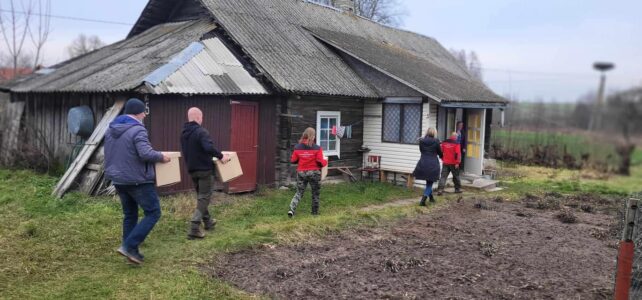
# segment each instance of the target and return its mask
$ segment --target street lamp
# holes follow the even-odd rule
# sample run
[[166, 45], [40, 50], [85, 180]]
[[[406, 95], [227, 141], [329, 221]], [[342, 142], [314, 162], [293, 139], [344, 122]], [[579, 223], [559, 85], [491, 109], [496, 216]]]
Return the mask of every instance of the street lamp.
[[616, 66], [612, 63], [608, 62], [595, 62], [593, 65], [594, 69], [601, 72], [600, 82], [599, 86], [597, 103], [594, 108], [592, 117], [589, 124], [589, 130], [599, 129], [601, 125], [601, 109], [604, 101], [605, 87], [606, 77], [605, 73], [610, 70], [611, 70]]

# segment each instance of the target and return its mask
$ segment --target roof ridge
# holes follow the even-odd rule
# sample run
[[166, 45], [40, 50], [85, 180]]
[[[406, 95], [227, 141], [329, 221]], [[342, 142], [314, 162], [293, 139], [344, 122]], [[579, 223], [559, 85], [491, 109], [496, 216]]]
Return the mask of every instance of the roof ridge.
[[[401, 28], [375, 21], [375, 20], [356, 14], [352, 14], [356, 17], [365, 21], [370, 22], [383, 27], [397, 31], [403, 32], [416, 35], [433, 41], [438, 42], [435, 38], [424, 34]], [[312, 5], [332, 10], [341, 14], [345, 13], [341, 9], [331, 6], [309, 0], [300, 0], [301, 2]]]

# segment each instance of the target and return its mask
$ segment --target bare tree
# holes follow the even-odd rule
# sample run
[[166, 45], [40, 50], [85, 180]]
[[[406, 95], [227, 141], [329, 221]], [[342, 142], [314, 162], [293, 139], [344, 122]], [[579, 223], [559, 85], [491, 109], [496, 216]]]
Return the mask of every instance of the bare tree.
[[[26, 39], [28, 34], [32, 13], [32, 4], [31, 0], [27, 3], [22, 1], [20, 3], [23, 11], [21, 12], [16, 9], [16, 4], [14, 0], [9, 0], [9, 9], [6, 17], [3, 10], [0, 13], [0, 28], [10, 61], [10, 66], [14, 69], [14, 73], [16, 73], [19, 67], [19, 60], [23, 54]], [[0, 1], [0, 9], [3, 9], [2, 6]]]
[[391, 26], [399, 26], [403, 24], [403, 19], [407, 14], [405, 9], [400, 0], [310, 0], [308, 1], [338, 7], [340, 2], [351, 2], [354, 4], [355, 14], [370, 19], [379, 23]]
[[407, 13], [399, 0], [355, 0], [355, 6], [356, 14], [380, 23], [392, 26], [400, 26], [403, 22], [403, 17], [405, 17]]
[[71, 58], [79, 56], [96, 50], [105, 46], [105, 44], [99, 37], [95, 35], [91, 36], [88, 36], [84, 34], [80, 34], [67, 48], [68, 53]]
[[618, 173], [628, 176], [631, 174], [630, 171], [632, 155], [635, 150], [636, 145], [632, 139], [635, 129], [641, 125], [639, 116], [642, 111], [641, 107], [642, 101], [642, 89], [632, 89], [632, 90], [614, 95], [609, 101], [608, 104], [606, 117], [611, 120], [610, 125], [621, 134], [622, 138], [620, 142], [616, 144], [616, 151], [620, 157], [620, 165], [618, 169]]
[[[0, 34], [4, 42], [4, 46], [7, 50], [5, 56], [0, 59], [10, 61], [5, 64], [12, 68], [16, 75], [19, 68], [34, 68], [42, 62], [43, 58], [43, 49], [50, 33], [50, 17], [51, 5], [50, 0], [8, 0], [9, 7], [5, 11], [0, 2]], [[32, 55], [27, 48], [27, 36], [29, 36], [35, 50], [35, 55]]]
[[460, 65], [474, 78], [475, 78], [481, 82], [483, 82], [482, 65], [475, 51], [468, 52], [465, 50], [459, 50], [451, 48], [450, 51]]
[[29, 35], [35, 49], [34, 61], [33, 65], [35, 70], [41, 63], [44, 58], [42, 53], [44, 46], [47, 41], [51, 31], [50, 22], [51, 4], [50, 0], [37, 0], [35, 7], [35, 12], [34, 17], [36, 17], [29, 29]]

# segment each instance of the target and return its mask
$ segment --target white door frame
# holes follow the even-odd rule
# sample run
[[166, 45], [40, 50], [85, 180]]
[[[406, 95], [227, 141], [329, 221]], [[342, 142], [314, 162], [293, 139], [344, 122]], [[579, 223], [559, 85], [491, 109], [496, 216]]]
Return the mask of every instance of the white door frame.
[[[485, 137], [486, 111], [485, 109], [466, 109], [467, 115], [465, 122], [466, 135], [466, 146], [467, 148], [464, 167], [464, 172], [469, 174], [481, 176], [483, 168]], [[471, 121], [475, 115], [479, 115], [479, 128], [472, 127], [471, 125], [473, 125]], [[471, 143], [471, 140], [476, 141], [475, 132], [479, 133], [478, 140], [479, 138], [479, 143], [475, 142]]]

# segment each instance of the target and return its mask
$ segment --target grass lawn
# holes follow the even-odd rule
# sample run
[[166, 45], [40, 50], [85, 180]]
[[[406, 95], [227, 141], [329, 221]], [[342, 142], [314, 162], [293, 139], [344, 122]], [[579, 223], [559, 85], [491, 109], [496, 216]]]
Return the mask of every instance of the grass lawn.
[[[326, 234], [361, 226], [374, 226], [431, 211], [412, 204], [365, 211], [359, 208], [385, 203], [391, 200], [418, 197], [419, 192], [384, 184], [343, 184], [322, 187], [321, 217], [313, 217], [309, 214], [310, 206], [309, 191], [301, 204], [297, 215], [293, 220], [286, 217], [287, 206], [294, 191], [263, 190], [255, 196], [235, 196], [215, 204], [213, 213], [219, 222], [215, 231], [202, 241], [187, 241], [185, 236], [194, 201], [190, 194], [162, 198], [163, 217], [140, 250], [147, 256], [143, 267], [130, 267], [114, 252], [120, 243], [121, 217], [120, 205], [116, 198], [91, 198], [77, 194], [70, 194], [60, 201], [49, 197], [56, 178], [23, 171], [0, 170], [0, 299], [92, 299], [101, 298], [134, 299], [142, 298], [157, 299], [222, 299], [255, 298], [221, 281], [206, 276], [199, 268], [225, 252], [272, 244], [297, 243], [319, 238]], [[537, 167], [505, 166], [502, 170], [504, 185], [509, 188], [500, 194], [513, 198], [529, 193], [556, 191], [564, 193], [591, 192], [623, 196], [642, 190], [642, 155], [639, 150], [635, 156], [636, 163], [631, 177], [612, 176], [606, 180], [593, 179], [579, 171], [557, 170]], [[466, 197], [477, 197], [480, 193], [467, 193]], [[454, 199], [459, 195], [449, 195], [446, 199]]]
[[140, 250], [147, 256], [143, 267], [129, 267], [115, 251], [120, 242], [121, 218], [120, 203], [114, 198], [90, 198], [76, 194], [67, 195], [63, 200], [54, 200], [49, 195], [57, 179], [24, 171], [0, 170], [0, 256], [4, 258], [0, 264], [0, 284], [1, 298], [21, 299], [30, 298], [65, 299], [74, 298], [163, 299], [184, 298], [195, 299], [214, 298], [218, 299], [250, 297], [222, 282], [208, 278], [199, 271], [199, 266], [209, 261], [222, 252], [274, 243], [294, 243], [311, 239], [349, 227], [368, 226], [413, 215], [421, 211], [417, 206], [361, 212], [357, 208], [393, 200], [418, 196], [418, 192], [383, 184], [344, 184], [324, 187], [322, 193], [321, 216], [311, 217], [309, 191], [301, 204], [295, 219], [287, 219], [287, 206], [294, 192], [265, 190], [258, 197], [244, 196], [232, 197], [223, 203], [215, 204], [214, 213], [219, 222], [215, 231], [202, 241], [189, 241], [185, 239], [188, 220], [195, 202], [189, 194], [162, 198], [163, 217]]

